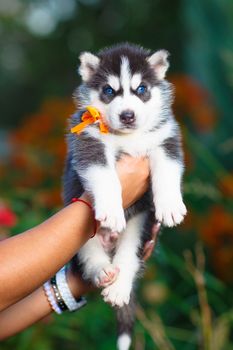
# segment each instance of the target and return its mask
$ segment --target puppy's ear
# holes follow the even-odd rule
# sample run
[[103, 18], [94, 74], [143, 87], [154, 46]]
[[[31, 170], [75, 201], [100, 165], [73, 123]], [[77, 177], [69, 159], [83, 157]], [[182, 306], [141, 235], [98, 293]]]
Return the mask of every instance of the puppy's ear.
[[169, 63], [167, 59], [169, 55], [168, 51], [164, 50], [160, 50], [156, 52], [149, 57], [147, 59], [150, 65], [151, 65], [155, 72], [158, 79], [161, 80], [165, 78], [165, 75], [167, 70], [169, 66]]
[[87, 52], [83, 52], [80, 56], [79, 58], [81, 63], [79, 68], [78, 71], [81, 76], [83, 81], [85, 82], [88, 81], [95, 72], [99, 64], [99, 58], [91, 53]]

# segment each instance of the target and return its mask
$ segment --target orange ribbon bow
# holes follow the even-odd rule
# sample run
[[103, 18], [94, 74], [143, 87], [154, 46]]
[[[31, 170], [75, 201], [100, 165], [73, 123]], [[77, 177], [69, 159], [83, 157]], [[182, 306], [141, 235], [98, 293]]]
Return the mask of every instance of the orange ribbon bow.
[[88, 110], [84, 112], [81, 118], [82, 120], [82, 122], [72, 128], [71, 129], [71, 133], [75, 133], [80, 134], [88, 125], [93, 124], [97, 122], [99, 123], [100, 132], [104, 134], [108, 133], [108, 127], [104, 123], [102, 119], [102, 117], [99, 111], [95, 108], [91, 106], [87, 106], [86, 109]]

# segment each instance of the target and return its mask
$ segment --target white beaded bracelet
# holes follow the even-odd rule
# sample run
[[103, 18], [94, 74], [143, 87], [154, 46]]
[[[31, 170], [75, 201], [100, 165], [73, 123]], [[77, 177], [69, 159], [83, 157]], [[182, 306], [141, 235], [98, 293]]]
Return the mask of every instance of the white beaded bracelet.
[[44, 283], [43, 286], [45, 294], [51, 307], [57, 314], [61, 314], [62, 312], [62, 311], [58, 305], [54, 296], [52, 292], [51, 286], [49, 281], [48, 281]]
[[67, 282], [66, 275], [66, 270], [64, 266], [56, 275], [56, 279], [57, 287], [61, 296], [69, 311], [74, 311], [80, 308], [86, 304], [87, 303], [85, 298], [84, 297], [80, 297], [78, 300], [75, 299], [70, 290]]

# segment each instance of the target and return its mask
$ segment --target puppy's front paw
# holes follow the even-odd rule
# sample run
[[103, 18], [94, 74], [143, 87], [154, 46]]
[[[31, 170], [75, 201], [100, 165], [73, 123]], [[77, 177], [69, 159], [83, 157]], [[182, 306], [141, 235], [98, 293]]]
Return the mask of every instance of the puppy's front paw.
[[162, 196], [157, 196], [155, 203], [156, 217], [157, 220], [162, 223], [166, 226], [170, 227], [175, 226], [183, 221], [185, 215], [186, 215], [187, 211], [182, 199], [181, 195], [170, 195], [166, 197]]
[[113, 306], [119, 307], [123, 307], [125, 304], [129, 304], [131, 288], [130, 287], [127, 283], [126, 281], [121, 281], [121, 279], [117, 279], [114, 283], [107, 287], [103, 289], [102, 293], [101, 293], [104, 298], [104, 301], [112, 305]]
[[114, 204], [114, 198], [112, 198], [111, 203], [109, 202], [102, 201], [102, 203], [98, 203], [95, 208], [95, 214], [96, 220], [100, 221], [101, 222], [101, 226], [109, 228], [113, 231], [120, 232], [124, 230], [126, 226], [126, 219], [125, 221], [124, 211], [121, 205], [121, 204], [116, 205], [116, 201]]

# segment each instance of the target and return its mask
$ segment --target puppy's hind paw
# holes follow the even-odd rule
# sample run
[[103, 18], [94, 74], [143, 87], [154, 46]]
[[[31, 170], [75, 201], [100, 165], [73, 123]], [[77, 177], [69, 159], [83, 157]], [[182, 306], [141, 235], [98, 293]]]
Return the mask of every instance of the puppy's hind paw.
[[99, 272], [94, 278], [94, 282], [97, 287], [106, 287], [111, 284], [115, 281], [120, 271], [118, 267], [114, 266], [111, 264], [109, 264], [99, 271]]
[[102, 293], [101, 293], [104, 298], [104, 301], [116, 307], [122, 307], [126, 304], [129, 304], [130, 296], [130, 288], [125, 284], [127, 283], [122, 283], [117, 278], [114, 283], [107, 287], [103, 289]]

